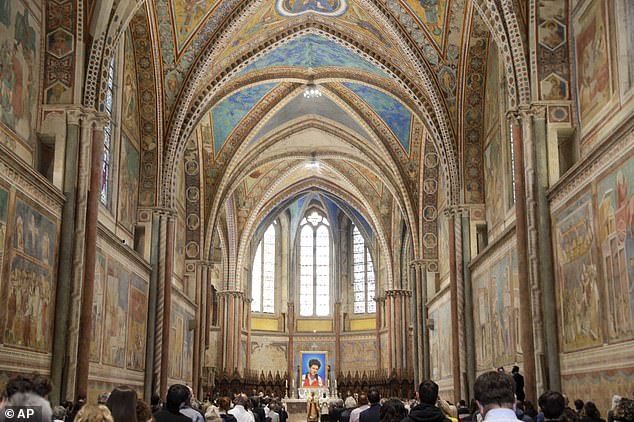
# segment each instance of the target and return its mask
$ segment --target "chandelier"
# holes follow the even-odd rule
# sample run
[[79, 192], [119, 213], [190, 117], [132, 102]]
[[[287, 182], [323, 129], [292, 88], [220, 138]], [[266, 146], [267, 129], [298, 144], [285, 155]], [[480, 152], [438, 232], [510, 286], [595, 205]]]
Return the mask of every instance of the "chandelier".
[[303, 94], [305, 99], [310, 99], [317, 98], [322, 96], [322, 93], [320, 89], [313, 83], [308, 83], [310, 84], [307, 84]]

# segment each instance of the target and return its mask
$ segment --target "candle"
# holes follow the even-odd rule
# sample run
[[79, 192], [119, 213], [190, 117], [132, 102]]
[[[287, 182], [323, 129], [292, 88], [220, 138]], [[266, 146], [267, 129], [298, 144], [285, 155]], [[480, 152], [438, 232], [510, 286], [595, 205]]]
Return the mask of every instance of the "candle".
[[285, 380], [285, 388], [288, 388], [288, 380]]

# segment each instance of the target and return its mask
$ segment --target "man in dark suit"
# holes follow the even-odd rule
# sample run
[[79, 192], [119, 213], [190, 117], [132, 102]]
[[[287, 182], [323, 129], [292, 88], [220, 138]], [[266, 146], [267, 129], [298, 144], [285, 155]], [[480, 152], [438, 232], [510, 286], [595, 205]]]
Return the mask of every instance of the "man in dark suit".
[[523, 402], [525, 398], [524, 385], [524, 378], [519, 372], [519, 366], [513, 366], [512, 371], [512, 375], [515, 382], [515, 392], [517, 400]]
[[379, 422], [380, 418], [380, 393], [376, 390], [371, 390], [368, 394], [368, 401], [371, 407], [360, 413], [359, 422]]
[[168, 389], [166, 400], [165, 407], [161, 410], [153, 414], [154, 420], [157, 422], [192, 422], [192, 419], [180, 413], [180, 407], [190, 399], [190, 392], [187, 386], [179, 384], [174, 384]]

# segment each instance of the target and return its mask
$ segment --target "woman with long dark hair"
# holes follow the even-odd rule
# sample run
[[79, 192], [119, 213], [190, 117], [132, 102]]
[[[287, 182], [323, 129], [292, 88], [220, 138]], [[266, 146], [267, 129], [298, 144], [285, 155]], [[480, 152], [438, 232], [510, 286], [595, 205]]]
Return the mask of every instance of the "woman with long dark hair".
[[600, 413], [595, 403], [591, 401], [585, 402], [585, 404], [581, 421], [584, 422], [605, 422], [605, 420], [601, 418]]
[[115, 388], [111, 393], [105, 405], [110, 409], [114, 422], [137, 422], [136, 416], [137, 396], [137, 392], [128, 386], [123, 385]]

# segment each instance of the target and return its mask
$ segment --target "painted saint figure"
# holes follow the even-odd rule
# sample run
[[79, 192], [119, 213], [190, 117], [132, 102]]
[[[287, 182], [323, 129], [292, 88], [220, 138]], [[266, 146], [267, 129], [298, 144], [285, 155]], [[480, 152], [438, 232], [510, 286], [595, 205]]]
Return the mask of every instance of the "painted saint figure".
[[302, 376], [302, 387], [323, 387], [324, 383], [323, 379], [319, 376], [318, 372], [321, 366], [321, 362], [317, 359], [310, 359], [309, 364], [309, 371]]

